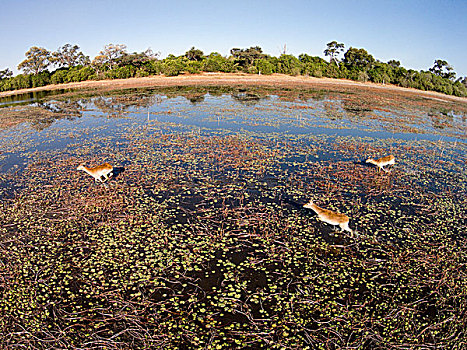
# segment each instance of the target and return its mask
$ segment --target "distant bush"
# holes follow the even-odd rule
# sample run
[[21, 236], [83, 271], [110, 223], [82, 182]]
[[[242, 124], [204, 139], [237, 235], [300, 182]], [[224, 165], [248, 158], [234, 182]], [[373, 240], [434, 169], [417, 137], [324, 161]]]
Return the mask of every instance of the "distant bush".
[[214, 52], [209, 55], [202, 63], [202, 70], [208, 72], [221, 72], [228, 73], [236, 71], [236, 65], [233, 60], [226, 58], [218, 53]]
[[288, 55], [284, 54], [279, 57], [279, 59], [277, 65], [277, 72], [280, 73], [284, 74], [293, 75], [295, 76], [300, 74], [302, 66], [300, 60], [294, 56], [292, 55]]
[[176, 76], [180, 74], [180, 73], [184, 71], [185, 66], [182, 59], [178, 59], [174, 57], [170, 57], [163, 60], [161, 71], [165, 76]]
[[95, 70], [88, 66], [86, 67], [79, 66], [69, 68], [63, 68], [59, 69], [52, 73], [50, 79], [52, 84], [57, 84], [74, 82], [78, 82], [88, 80], [96, 79]]
[[118, 67], [114, 69], [105, 72], [105, 79], [125, 79], [134, 77], [136, 73], [137, 69], [137, 68], [131, 65], [127, 65], [129, 66]]
[[190, 60], [183, 62], [185, 67], [185, 71], [188, 73], [193, 74], [199, 74], [201, 71], [202, 66], [202, 62], [198, 61]]
[[263, 58], [261, 59], [255, 60], [255, 66], [257, 69], [258, 73], [268, 75], [272, 74], [276, 72], [276, 66], [268, 60]]

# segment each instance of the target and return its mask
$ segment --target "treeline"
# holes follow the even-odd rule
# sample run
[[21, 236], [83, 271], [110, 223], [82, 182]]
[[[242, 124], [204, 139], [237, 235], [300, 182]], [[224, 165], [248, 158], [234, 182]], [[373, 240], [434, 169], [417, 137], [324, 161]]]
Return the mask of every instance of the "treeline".
[[344, 44], [335, 41], [328, 43], [324, 53], [330, 60], [325, 60], [321, 57], [302, 54], [297, 57], [284, 52], [278, 57], [265, 54], [260, 47], [252, 47], [244, 49], [236, 48], [231, 49], [230, 56], [223, 56], [215, 51], [207, 55], [202, 51], [193, 47], [181, 56], [170, 55], [160, 60], [160, 54], [149, 50], [139, 53], [128, 53], [125, 45], [108, 45], [92, 60], [80, 51], [79, 46], [66, 44], [53, 53], [43, 48], [33, 47], [26, 52], [26, 59], [17, 66], [25, 73], [14, 76], [8, 68], [0, 72], [0, 91], [12, 90], [88, 80], [109, 79], [122, 79], [134, 77], [143, 77], [160, 74], [167, 76], [174, 76], [185, 73], [194, 74], [202, 72], [213, 72], [263, 74], [267, 75], [277, 73], [318, 77], [341, 78], [364, 82], [368, 81], [434, 91], [457, 96], [467, 96], [467, 77], [456, 78], [456, 74], [451, 66], [444, 60], [436, 60], [433, 66], [426, 71], [418, 71], [402, 67], [399, 61], [391, 60], [386, 63], [376, 59], [364, 49], [350, 48], [344, 52]]

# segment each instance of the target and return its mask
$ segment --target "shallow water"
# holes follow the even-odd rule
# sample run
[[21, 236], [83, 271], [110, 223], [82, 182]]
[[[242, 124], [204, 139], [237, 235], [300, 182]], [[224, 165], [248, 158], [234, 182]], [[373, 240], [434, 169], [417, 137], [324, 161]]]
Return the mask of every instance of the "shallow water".
[[[47, 328], [47, 346], [51, 345], [50, 334], [57, 334], [57, 347], [101, 346], [102, 338], [138, 347], [202, 348], [211, 343], [233, 349], [239, 338], [253, 348], [270, 346], [297, 348], [326, 342], [337, 328], [344, 339], [333, 340], [336, 347], [369, 348], [381, 329], [392, 336], [392, 343], [417, 344], [434, 340], [418, 340], [428, 324], [440, 324], [452, 329], [464, 327], [462, 308], [451, 307], [467, 297], [458, 284], [465, 280], [458, 265], [465, 257], [467, 178], [466, 106], [389, 97], [385, 95], [314, 91], [298, 92], [202, 88], [183, 88], [168, 90], [134, 90], [109, 93], [105, 95], [69, 94], [44, 97], [30, 105], [0, 108], [0, 233], [3, 265], [0, 310], [14, 314], [7, 333], [14, 335], [17, 328], [33, 333]], [[324, 208], [348, 214], [355, 238], [334, 230], [302, 206], [311, 199]], [[108, 162], [115, 167], [110, 181], [102, 185], [76, 169], [79, 164], [96, 165]], [[387, 172], [379, 171], [364, 160], [394, 154], [397, 163]], [[410, 330], [392, 325], [392, 315], [407, 312], [402, 319], [410, 319]], [[454, 287], [439, 286], [440, 294], [432, 293], [434, 281], [444, 281], [447, 274]], [[437, 309], [413, 307], [423, 299], [432, 300]], [[289, 333], [306, 325], [317, 342], [310, 343], [310, 334]], [[368, 312], [381, 321], [377, 326], [367, 323]], [[138, 324], [127, 337], [124, 330], [128, 323]], [[62, 329], [74, 329], [74, 333], [63, 335]], [[187, 328], [194, 336], [183, 338]], [[437, 344], [445, 338], [435, 335]], [[438, 312], [447, 322], [435, 317]]]
[[[440, 129], [437, 121], [433, 121], [434, 111], [393, 109], [379, 107], [373, 110], [369, 107], [349, 107], [346, 99], [332, 98], [283, 100], [276, 95], [267, 95], [259, 96], [243, 92], [215, 95], [209, 93], [199, 94], [194, 97], [178, 96], [168, 98], [162, 94], [148, 91], [143, 94], [139, 93], [129, 99], [127, 95], [122, 97], [102, 96], [55, 101], [38, 102], [48, 96], [44, 91], [39, 95], [23, 96], [19, 100], [26, 103], [30, 99], [35, 101], [32, 105], [54, 113], [54, 121], [38, 128], [30, 123], [26, 122], [0, 132], [2, 161], [0, 165], [0, 172], [21, 168], [28, 163], [18, 161], [24, 158], [24, 153], [64, 149], [69, 145], [101, 138], [111, 138], [113, 142], [125, 142], [124, 135], [130, 133], [133, 128], [153, 125], [157, 123], [170, 125], [171, 130], [190, 130], [194, 133], [205, 135], [219, 131], [240, 134], [285, 135], [320, 135], [394, 140], [415, 141], [419, 140], [466, 143], [467, 118], [452, 111], [438, 114], [449, 120], [449, 124]], [[11, 98], [1, 104], [13, 103]], [[412, 130], [417, 132], [405, 132], [401, 130]]]

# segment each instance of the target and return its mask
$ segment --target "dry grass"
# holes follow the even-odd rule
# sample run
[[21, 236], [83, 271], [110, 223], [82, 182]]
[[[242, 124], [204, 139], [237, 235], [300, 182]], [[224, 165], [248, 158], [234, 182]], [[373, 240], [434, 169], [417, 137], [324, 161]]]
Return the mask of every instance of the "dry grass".
[[203, 73], [192, 75], [184, 75], [173, 77], [157, 76], [137, 78], [80, 82], [54, 85], [50, 85], [42, 87], [3, 92], [0, 92], [0, 98], [2, 97], [31, 92], [38, 91], [62, 89], [90, 89], [109, 90], [125, 88], [156, 87], [183, 86], [194, 86], [199, 85], [206, 86], [219, 85], [236, 86], [240, 85], [249, 86], [269, 86], [280, 88], [320, 88], [325, 89], [338, 87], [344, 89], [358, 89], [381, 90], [390, 91], [396, 94], [409, 95], [419, 95], [431, 99], [445, 101], [454, 101], [467, 103], [467, 98], [445, 95], [440, 93], [428, 91], [422, 91], [411, 88], [405, 88], [392, 85], [386, 85], [371, 83], [364, 83], [341, 79], [319, 78], [300, 76], [290, 76], [281, 74], [265, 75], [255, 75], [239, 73]]

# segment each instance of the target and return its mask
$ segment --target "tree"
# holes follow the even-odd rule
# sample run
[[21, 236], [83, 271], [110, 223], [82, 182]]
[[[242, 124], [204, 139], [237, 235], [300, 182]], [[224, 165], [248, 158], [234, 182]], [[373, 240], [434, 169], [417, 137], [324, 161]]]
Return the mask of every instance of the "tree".
[[375, 60], [371, 54], [369, 54], [364, 48], [358, 49], [350, 47], [344, 55], [344, 59], [343, 62], [351, 68], [356, 68], [359, 70], [367, 71], [367, 70], [371, 69], [375, 61]]
[[235, 48], [231, 49], [231, 54], [236, 60], [240, 66], [245, 67], [246, 67], [252, 64], [256, 59], [260, 59], [266, 57], [264, 56], [267, 56], [262, 53], [262, 49], [258, 46], [254, 46], [256, 47], [251, 47], [247, 49], [243, 49]]
[[267, 75], [275, 73], [276, 69], [276, 66], [267, 59], [266, 58], [262, 58], [257, 60], [254, 63], [257, 68], [258, 72], [258, 73]]
[[300, 54], [299, 59], [303, 66], [302, 70], [302, 74], [306, 75], [310, 75], [316, 77], [323, 77], [326, 73], [329, 63], [321, 57], [315, 56], [311, 56], [307, 54]]
[[91, 63], [91, 66], [95, 69], [97, 76], [102, 71], [107, 61], [107, 57], [103, 55], [97, 55], [93, 60]]
[[330, 63], [334, 62], [338, 64], [338, 59], [335, 57], [338, 55], [342, 52], [344, 51], [344, 44], [342, 43], [337, 43], [335, 40], [327, 44], [327, 49], [324, 50], [325, 57], [326, 56], [330, 56]]
[[198, 49], [195, 49], [195, 47], [192, 47], [190, 50], [185, 53], [185, 57], [191, 61], [201, 61], [204, 57], [204, 52]]
[[148, 62], [156, 60], [161, 53], [154, 53], [149, 47], [146, 51], [139, 53], [135, 52], [130, 54], [125, 53], [114, 61], [119, 64], [117, 65], [122, 66], [131, 65], [137, 68], [142, 68]]
[[456, 75], [457, 74], [453, 71], [453, 67], [449, 65], [447, 61], [438, 59], [434, 61], [434, 66], [428, 70], [430, 71], [430, 72], [441, 77], [446, 78], [450, 80], [454, 80]]
[[126, 54], [127, 54], [126, 49], [126, 45], [120, 44], [109, 44], [104, 46], [104, 50], [100, 52], [98, 56], [93, 60], [94, 64], [100, 64], [101, 66], [107, 64], [111, 70], [114, 68], [120, 58]]
[[392, 60], [388, 61], [387, 64], [393, 68], [394, 68], [400, 67], [400, 61]]
[[301, 62], [295, 56], [286, 54], [282, 54], [279, 58], [277, 67], [278, 73], [288, 74], [293, 75], [299, 75], [301, 71]]
[[1, 70], [0, 73], [0, 80], [3, 79], [10, 78], [13, 74], [13, 72], [8, 68], [4, 69], [6, 70]]
[[233, 72], [237, 69], [235, 63], [231, 60], [227, 58], [216, 52], [211, 52], [206, 58], [203, 62], [202, 70], [209, 72]]
[[462, 84], [467, 88], [467, 77], [463, 77], [462, 79], [462, 77], [457, 80], [457, 81], [461, 83]]
[[36, 47], [32, 47], [25, 53], [26, 59], [18, 65], [18, 69], [23, 70], [27, 73], [37, 74], [43, 71], [48, 68], [51, 63], [52, 57], [51, 52], [44, 48]]
[[372, 82], [386, 84], [391, 82], [393, 73], [392, 68], [390, 65], [382, 62], [376, 62], [374, 66], [370, 69], [368, 73], [370, 78]]
[[148, 48], [148, 49], [144, 51], [144, 55], [150, 60], [157, 60], [160, 56], [161, 53], [159, 52], [155, 52], [150, 48]]
[[54, 64], [60, 68], [65, 67], [69, 68], [80, 65], [85, 66], [90, 64], [89, 56], [85, 56], [83, 52], [79, 51], [79, 46], [77, 45], [65, 44], [52, 54]]

